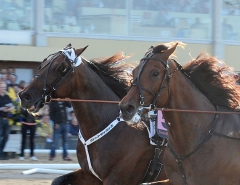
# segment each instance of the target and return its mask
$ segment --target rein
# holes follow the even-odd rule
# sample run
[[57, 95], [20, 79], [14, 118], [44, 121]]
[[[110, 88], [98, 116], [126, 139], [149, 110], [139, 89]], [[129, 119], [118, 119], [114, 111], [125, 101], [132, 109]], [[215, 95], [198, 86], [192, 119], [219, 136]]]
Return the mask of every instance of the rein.
[[100, 100], [87, 100], [73, 99], [65, 98], [67, 99], [53, 98], [52, 97], [51, 101], [58, 101], [62, 102], [60, 101], [67, 102], [65, 101], [77, 102], [81, 102], [96, 103], [107, 103], [114, 104], [118, 104], [121, 102], [119, 101], [114, 101]]
[[[195, 110], [191, 110], [177, 109], [161, 108], [156, 108], [155, 106], [154, 110], [160, 110], [164, 112], [179, 112], [194, 113], [198, 113], [215, 114], [240, 114], [240, 112], [233, 112], [217, 111], [209, 111]], [[69, 101], [74, 102], [93, 103], [103, 103], [118, 104], [121, 102], [119, 101], [115, 101], [99, 100], [88, 100], [72, 99], [68, 98], [64, 99], [58, 98], [52, 98], [51, 101], [56, 101], [65, 102]], [[143, 107], [141, 108], [148, 109], [152, 109], [152, 107], [150, 106], [148, 107]]]

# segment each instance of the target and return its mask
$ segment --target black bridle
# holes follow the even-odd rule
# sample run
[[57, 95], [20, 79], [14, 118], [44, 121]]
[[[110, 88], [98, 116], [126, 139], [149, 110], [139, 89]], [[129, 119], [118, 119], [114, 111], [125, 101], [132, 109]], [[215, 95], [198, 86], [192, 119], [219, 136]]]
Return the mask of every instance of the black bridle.
[[[43, 92], [40, 103], [41, 103], [41, 106], [43, 106], [51, 101], [51, 98], [54, 97], [54, 96], [56, 89], [62, 82], [64, 80], [70, 75], [68, 74], [74, 74], [74, 70], [78, 57], [74, 57], [76, 58], [74, 60], [70, 58], [70, 55], [68, 54], [70, 51], [75, 53], [74, 49], [72, 47], [68, 47], [61, 50], [56, 53], [52, 54], [51, 54], [46, 58], [44, 59], [39, 68], [40, 68], [38, 73], [35, 78], [39, 79], [39, 80], [43, 81]], [[55, 79], [54, 79], [50, 82], [47, 81], [49, 74], [50, 69], [53, 63], [58, 57], [62, 55], [62, 54], [65, 56], [61, 63], [59, 64], [55, 70], [57, 73], [58, 74]], [[45, 75], [38, 74], [45, 68], [47, 67], [47, 71], [46, 71]], [[51, 57], [49, 62], [44, 66], [41, 65], [50, 57]], [[71, 80], [72, 82], [72, 77]]]
[[[158, 99], [163, 88], [164, 81], [167, 79], [168, 87], [168, 95], [170, 95], [170, 80], [173, 74], [178, 70], [183, 71], [183, 67], [177, 62], [173, 59], [168, 59], [166, 62], [161, 59], [153, 57], [156, 53], [153, 53], [153, 47], [151, 47], [148, 53], [146, 53], [145, 57], [140, 60], [140, 63], [138, 72], [136, 77], [134, 80], [132, 85], [137, 85], [138, 89], [139, 89], [140, 99], [140, 106], [144, 106], [144, 98], [143, 91], [145, 91], [150, 94], [154, 98], [153, 103], [148, 106], [154, 108], [155, 108], [157, 104]], [[146, 64], [150, 59], [152, 60], [156, 60], [160, 62], [164, 65], [165, 69], [165, 72], [161, 83], [156, 93], [154, 93], [142, 86], [140, 81], [140, 77], [144, 67]], [[176, 68], [172, 73], [170, 73], [169, 62], [170, 61], [174, 61], [177, 67]]]

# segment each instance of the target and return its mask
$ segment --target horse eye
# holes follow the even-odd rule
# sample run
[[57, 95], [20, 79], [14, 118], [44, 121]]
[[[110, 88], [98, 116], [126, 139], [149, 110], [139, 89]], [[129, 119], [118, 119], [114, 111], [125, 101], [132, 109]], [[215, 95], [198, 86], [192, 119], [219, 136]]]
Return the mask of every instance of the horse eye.
[[153, 76], [156, 77], [160, 74], [158, 71], [154, 71], [156, 72], [153, 72]]

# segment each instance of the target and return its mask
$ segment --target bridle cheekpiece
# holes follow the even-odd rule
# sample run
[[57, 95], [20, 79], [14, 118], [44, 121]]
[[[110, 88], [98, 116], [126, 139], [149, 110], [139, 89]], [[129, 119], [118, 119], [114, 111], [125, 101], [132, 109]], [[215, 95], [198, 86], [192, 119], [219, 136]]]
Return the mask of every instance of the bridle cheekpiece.
[[[52, 57], [48, 63], [43, 67], [41, 63], [39, 72], [40, 71], [44, 68], [47, 67], [48, 67], [45, 75], [43, 76], [38, 74], [37, 76], [36, 74], [36, 78], [42, 80], [44, 84], [42, 98], [40, 102], [42, 105], [43, 106], [51, 101], [52, 96], [53, 97], [57, 87], [61, 84], [61, 83], [70, 73], [74, 74], [74, 68], [78, 66], [82, 63], [82, 58], [77, 56], [76, 57], [75, 50], [70, 46], [60, 50], [56, 53], [50, 55], [46, 58], [44, 59], [42, 63], [46, 61], [51, 55]], [[56, 70], [58, 73], [58, 75], [56, 79], [55, 79], [50, 83], [47, 82], [47, 80], [49, 73], [50, 68], [55, 60], [61, 55], [62, 54], [65, 56], [63, 61], [60, 63], [56, 69]], [[48, 87], [50, 90], [47, 91]], [[65, 60], [68, 59], [68, 61]]]
[[[140, 106], [143, 107], [144, 105], [144, 101], [143, 90], [147, 92], [154, 97], [154, 100], [153, 103], [149, 106], [153, 108], [156, 106], [158, 97], [160, 96], [160, 93], [163, 87], [163, 83], [164, 81], [167, 77], [171, 77], [172, 74], [170, 74], [169, 69], [169, 60], [166, 61], [168, 62], [165, 62], [161, 59], [153, 57], [155, 54], [153, 51], [154, 46], [150, 47], [148, 51], [145, 55], [145, 57], [140, 60], [140, 63], [139, 70], [135, 79], [134, 80], [135, 83], [132, 85], [137, 85], [139, 90], [140, 98]], [[155, 94], [153, 93], [149, 90], [143, 87], [140, 82], [140, 77], [143, 69], [148, 60], [150, 60], [150, 59], [159, 61], [164, 65], [165, 69], [165, 73], [162, 81], [158, 90]], [[168, 81], [170, 81], [169, 79]]]

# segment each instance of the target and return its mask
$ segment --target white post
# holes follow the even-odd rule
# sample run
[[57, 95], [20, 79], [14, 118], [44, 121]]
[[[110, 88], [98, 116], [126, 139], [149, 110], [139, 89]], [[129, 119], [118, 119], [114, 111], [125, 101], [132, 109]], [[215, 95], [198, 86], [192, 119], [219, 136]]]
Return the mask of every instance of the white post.
[[45, 14], [43, 13], [44, 11], [44, 0], [36, 0], [35, 2], [34, 0], [35, 14], [35, 46], [47, 46], [47, 38], [43, 31], [44, 19]]
[[213, 27], [212, 31], [213, 35], [213, 55], [217, 57], [218, 59], [223, 60], [224, 60], [225, 56], [225, 49], [224, 45], [222, 41], [222, 13], [221, 15], [222, 9], [222, 0], [213, 0]]

